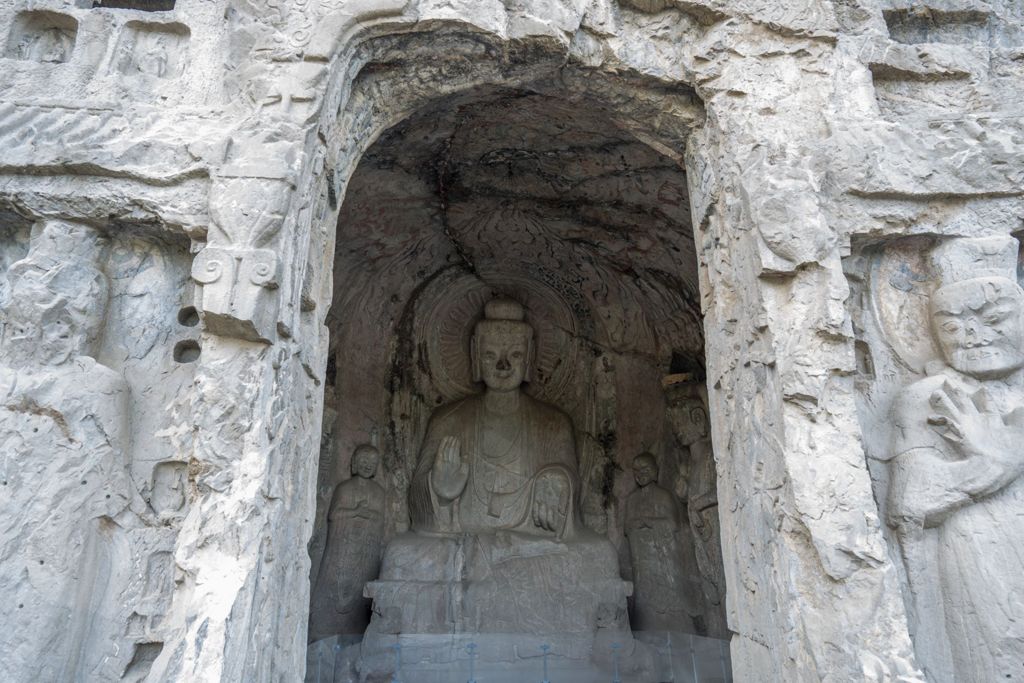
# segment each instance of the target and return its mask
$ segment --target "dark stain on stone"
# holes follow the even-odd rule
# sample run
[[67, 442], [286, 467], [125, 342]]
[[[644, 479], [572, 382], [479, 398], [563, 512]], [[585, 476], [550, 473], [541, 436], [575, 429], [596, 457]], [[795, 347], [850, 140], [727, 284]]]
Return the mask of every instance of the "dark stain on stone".
[[78, 443], [72, 436], [69, 427], [63, 414], [56, 410], [48, 406], [41, 405], [31, 398], [25, 397], [19, 402], [6, 404], [5, 408], [11, 411], [25, 414], [42, 416], [51, 419], [61, 431], [65, 439], [72, 443]]

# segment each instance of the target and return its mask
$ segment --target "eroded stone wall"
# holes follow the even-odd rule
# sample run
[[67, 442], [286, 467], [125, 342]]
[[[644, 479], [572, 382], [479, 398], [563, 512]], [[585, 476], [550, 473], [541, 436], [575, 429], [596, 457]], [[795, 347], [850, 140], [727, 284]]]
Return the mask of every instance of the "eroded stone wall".
[[[857, 279], [866, 271], [853, 263], [869, 244], [888, 252], [900, 238], [1006, 235], [1021, 229], [1021, 10], [1016, 2], [857, 0], [728, 0], [453, 2], [422, 0], [179, 0], [142, 12], [138, 2], [8, 2], [0, 11], [0, 193], [4, 264], [10, 281], [32, 226], [67, 220], [111, 241], [103, 254], [89, 257], [111, 287], [97, 350], [78, 353], [115, 376], [128, 420], [124, 491], [145, 501], [161, 462], [186, 463], [184, 517], [158, 527], [170, 536], [172, 579], [154, 581], [155, 608], [130, 598], [114, 618], [93, 622], [97, 634], [139, 644], [137, 661], [110, 675], [159, 680], [279, 680], [302, 675], [309, 586], [307, 541], [312, 531], [328, 341], [324, 321], [333, 293], [331, 267], [338, 212], [359, 159], [379, 135], [436, 99], [478, 86], [514, 87], [549, 80], [537, 93], [601, 104], [618, 126], [686, 168], [700, 286], [735, 672], [739, 680], [918, 680], [897, 554], [884, 529], [867, 464], [887, 418], [884, 402], [916, 369], [877, 381], [886, 356], [860, 329]], [[92, 523], [110, 517], [121, 530], [152, 528], [143, 514], [96, 513], [64, 497], [70, 516]], [[157, 633], [138, 636], [132, 612], [145, 616], [164, 611]], [[194, 301], [201, 324], [186, 331], [175, 322], [178, 309]], [[33, 443], [22, 458], [45, 463], [53, 445]], [[187, 338], [197, 345], [182, 348], [189, 370], [173, 365], [174, 345]], [[17, 533], [4, 533], [4, 547], [27, 552]], [[53, 486], [37, 476], [19, 497]], [[192, 283], [176, 292], [190, 254]], [[85, 660], [71, 678], [89, 679]], [[157, 479], [176, 480], [176, 464]]]
[[47, 680], [143, 679], [163, 646], [177, 571], [173, 561], [174, 543], [192, 495], [188, 478], [189, 463], [166, 433], [168, 407], [192, 386], [199, 351], [196, 315], [190, 298], [188, 241], [168, 233], [119, 224], [106, 233], [76, 222], [42, 221], [34, 224], [10, 215], [3, 236], [5, 254], [14, 261], [7, 266], [3, 302], [3, 479], [4, 485], [3, 583], [11, 593], [3, 619], [20, 625], [3, 636], [6, 665], [16, 678]]

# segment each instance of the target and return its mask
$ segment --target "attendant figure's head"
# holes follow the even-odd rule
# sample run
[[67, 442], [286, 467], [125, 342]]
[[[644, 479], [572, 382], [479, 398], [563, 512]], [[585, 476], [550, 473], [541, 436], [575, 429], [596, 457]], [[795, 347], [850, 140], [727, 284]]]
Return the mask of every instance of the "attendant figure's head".
[[709, 434], [709, 423], [700, 385], [696, 382], [688, 381], [671, 385], [666, 390], [667, 413], [672, 431], [680, 445], [687, 446], [707, 438]]
[[485, 304], [484, 318], [476, 324], [471, 344], [471, 356], [474, 381], [483, 382], [491, 391], [514, 391], [530, 379], [534, 356], [534, 330], [525, 320], [525, 312], [522, 305], [510, 299], [496, 298]]
[[378, 449], [371, 445], [359, 445], [353, 453], [351, 464], [351, 472], [353, 476], [371, 480], [376, 474], [379, 465], [380, 457]]
[[634, 458], [632, 466], [635, 481], [641, 489], [657, 481], [659, 471], [656, 459], [650, 452], [644, 452]]
[[933, 261], [940, 283], [929, 301], [934, 336], [945, 360], [952, 369], [978, 379], [995, 379], [1007, 376], [1024, 367], [1024, 292], [1016, 281], [1018, 241], [1005, 235], [981, 238], [954, 238], [934, 249]]

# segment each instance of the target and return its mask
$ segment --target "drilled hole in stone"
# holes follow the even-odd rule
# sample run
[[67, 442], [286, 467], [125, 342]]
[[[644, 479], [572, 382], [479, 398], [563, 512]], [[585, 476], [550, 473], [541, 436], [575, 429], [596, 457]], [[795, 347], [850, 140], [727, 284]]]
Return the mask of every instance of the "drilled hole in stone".
[[184, 340], [177, 343], [174, 349], [173, 356], [175, 361], [179, 363], [188, 363], [195, 362], [200, 356], [201, 352], [201, 348], [197, 341], [193, 340]]
[[197, 310], [194, 306], [187, 306], [180, 309], [177, 316], [178, 323], [184, 326], [190, 327], [194, 327], [199, 324], [200, 319]]

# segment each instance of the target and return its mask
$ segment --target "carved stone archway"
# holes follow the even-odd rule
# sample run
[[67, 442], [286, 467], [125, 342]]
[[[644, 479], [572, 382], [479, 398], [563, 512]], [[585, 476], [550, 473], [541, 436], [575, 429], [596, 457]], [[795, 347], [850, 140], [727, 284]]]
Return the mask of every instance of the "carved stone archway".
[[[812, 680], [822, 672], [852, 672], [880, 665], [893, 673], [914, 670], [894, 571], [884, 548], [865, 466], [857, 464], [858, 428], [851, 417], [821, 422], [815, 403], [844, 401], [843, 416], [853, 416], [853, 402], [834, 384], [835, 364], [853, 352], [834, 306], [843, 297], [837, 244], [821, 206], [816, 171], [806, 150], [821, 151], [826, 110], [814, 96], [786, 103], [785, 111], [764, 119], [752, 114], [767, 93], [752, 88], [738, 61], [710, 45], [702, 23], [687, 21], [671, 45], [706, 45], [699, 61], [678, 52], [650, 73], [635, 77], [621, 43], [582, 30], [568, 43], [557, 21], [536, 25], [512, 12], [501, 29], [468, 16], [415, 24], [398, 7], [343, 13], [323, 25], [298, 64], [273, 63], [246, 93], [256, 102], [271, 102], [260, 121], [277, 122], [273, 136], [254, 120], [238, 131], [250, 141], [236, 147], [213, 189], [210, 206], [246, 207], [249, 195], [288, 197], [278, 205], [281, 232], [273, 236], [281, 277], [254, 283], [280, 302], [275, 326], [266, 303], [222, 316], [215, 292], [208, 318], [211, 333], [253, 339], [299, 339], [297, 356], [276, 350], [265, 420], [269, 435], [286, 425], [303, 424], [302, 430], [282, 444], [294, 465], [267, 479], [295, 482], [287, 507], [264, 518], [265, 540], [249, 539], [253, 560], [238, 566], [247, 584], [238, 592], [272, 612], [246, 610], [247, 619], [218, 620], [216, 647], [237, 663], [253, 637], [275, 643], [282, 628], [295, 629], [293, 643], [243, 665], [249, 679], [300, 668], [301, 624], [308, 598], [304, 560], [265, 573], [268, 543], [304, 537], [309, 528], [319, 422], [298, 417], [319, 413], [318, 390], [327, 342], [322, 333], [329, 269], [324, 257], [333, 251], [333, 217], [360, 156], [380, 134], [431, 99], [476, 85], [525, 83], [603, 107], [637, 137], [685, 163], [700, 257], [701, 293], [707, 332], [710, 400], [719, 471], [728, 578], [734, 665], [738, 679]], [[752, 55], [765, 80], [784, 91], [827, 92], [827, 76], [776, 68]], [[846, 473], [847, 482], [837, 490], [800, 465], [814, 450], [813, 442], [843, 443], [843, 450], [812, 456]], [[198, 625], [184, 633], [185, 653], [171, 668], [206, 670]], [[783, 291], [831, 292], [820, 306], [793, 305]], [[214, 514], [224, 496], [215, 494], [195, 509], [198, 520]], [[815, 59], [829, 48], [811, 39], [794, 59]], [[182, 608], [189, 614], [209, 613], [200, 590]], [[241, 219], [252, 236], [269, 234], [257, 227], [262, 212]], [[234, 262], [245, 264], [257, 242], [249, 236]], [[303, 142], [268, 158], [268, 152], [289, 137]], [[872, 606], [850, 616], [834, 608], [838, 603]], [[701, 105], [685, 82], [700, 84]], [[212, 230], [208, 249], [217, 247], [217, 232]], [[828, 596], [811, 602], [796, 595]], [[271, 616], [283, 608], [290, 618]]]
[[[706, 333], [707, 382], [718, 469], [734, 669], [738, 680], [917, 680], [897, 571], [886, 547], [865, 459], [855, 400], [858, 326], [842, 261], [861, 243], [922, 232], [939, 237], [1016, 230], [1020, 204], [1019, 124], [1006, 118], [904, 119], [905, 93], [976, 76], [952, 45], [920, 54], [909, 13], [874, 2], [719, 0], [523, 0], [519, 2], [398, 0], [176, 0], [172, 14], [119, 14], [113, 9], [66, 2], [58, 12], [17, 1], [0, 10], [6, 65], [0, 130], [5, 152], [0, 217], [28, 234], [26, 223], [77, 222], [109, 235], [129, 225], [155, 244], [152, 259], [173, 251], [173, 287], [130, 290], [116, 310], [147, 308], [145, 296], [168, 301], [187, 291], [180, 319], [194, 322], [179, 356], [198, 361], [173, 376], [185, 389], [156, 407], [136, 391], [136, 451], [157, 440], [172, 453], [160, 474], [189, 498], [162, 529], [160, 584], [144, 618], [161, 642], [110, 627], [139, 648], [139, 666], [151, 680], [266, 681], [297, 678], [303, 667], [309, 567], [306, 546], [313, 524], [328, 337], [325, 329], [338, 213], [357, 165], [378, 136], [432, 103], [482, 86], [521, 89], [599, 111], [622, 130], [685, 167], [699, 267], [699, 303]], [[949, 34], [969, 37], [981, 26], [975, 14], [938, 11], [943, 22], [975, 17]], [[168, 68], [151, 68], [149, 48], [175, 50]], [[115, 339], [135, 333], [118, 319], [105, 333]], [[135, 273], [145, 255], [124, 257], [117, 268]]]

